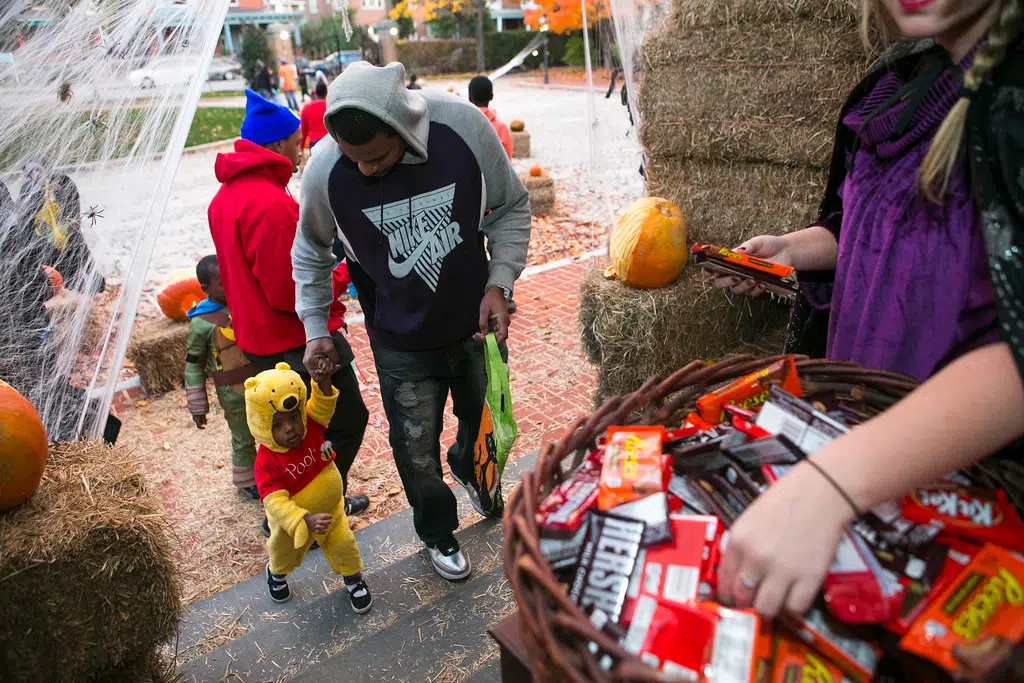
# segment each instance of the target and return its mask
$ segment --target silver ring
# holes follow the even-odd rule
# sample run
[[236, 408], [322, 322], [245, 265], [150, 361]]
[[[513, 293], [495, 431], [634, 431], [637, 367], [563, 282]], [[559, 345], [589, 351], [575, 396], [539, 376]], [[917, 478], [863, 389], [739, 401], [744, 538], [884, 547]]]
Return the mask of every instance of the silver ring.
[[747, 589], [753, 591], [759, 584], [761, 579], [755, 579], [743, 573], [740, 573], [738, 578], [742, 586]]

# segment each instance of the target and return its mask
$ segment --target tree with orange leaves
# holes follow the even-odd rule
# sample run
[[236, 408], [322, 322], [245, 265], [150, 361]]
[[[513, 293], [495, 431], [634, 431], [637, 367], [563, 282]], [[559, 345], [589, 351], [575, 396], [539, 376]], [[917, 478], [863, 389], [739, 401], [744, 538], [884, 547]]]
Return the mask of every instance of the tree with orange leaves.
[[[524, 21], [532, 30], [539, 30], [542, 25], [541, 18], [545, 19], [550, 32], [560, 34], [566, 34], [581, 30], [583, 26], [583, 14], [580, 0], [533, 0], [538, 9], [524, 10]], [[592, 27], [599, 21], [610, 17], [609, 4], [600, 0], [586, 0], [587, 23]]]
[[422, 22], [430, 22], [447, 16], [468, 17], [473, 13], [475, 5], [472, 0], [398, 0], [393, 6], [389, 16], [396, 21], [402, 18], [410, 18]]

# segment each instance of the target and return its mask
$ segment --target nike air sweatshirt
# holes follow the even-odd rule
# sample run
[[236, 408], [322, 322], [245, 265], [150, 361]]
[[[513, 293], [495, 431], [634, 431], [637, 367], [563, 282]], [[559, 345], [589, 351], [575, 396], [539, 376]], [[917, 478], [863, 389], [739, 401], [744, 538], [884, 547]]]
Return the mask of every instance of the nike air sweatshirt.
[[397, 62], [381, 68], [358, 62], [349, 66], [330, 86], [324, 125], [334, 138], [331, 117], [343, 108], [359, 108], [385, 121], [401, 135], [407, 147], [403, 159], [382, 177], [365, 177], [331, 140], [316, 145], [302, 179], [299, 228], [292, 251], [297, 313], [304, 323], [307, 340], [327, 336], [327, 313], [331, 300], [330, 273], [335, 261], [331, 248], [337, 234], [350, 260], [373, 284], [372, 293], [358, 288], [367, 313], [367, 327], [372, 343], [397, 350], [421, 350], [438, 348], [461, 341], [478, 330], [479, 304], [488, 286], [510, 289], [525, 265], [531, 227], [528, 194], [513, 169], [490, 122], [475, 106], [448, 93], [406, 89], [404, 68]]

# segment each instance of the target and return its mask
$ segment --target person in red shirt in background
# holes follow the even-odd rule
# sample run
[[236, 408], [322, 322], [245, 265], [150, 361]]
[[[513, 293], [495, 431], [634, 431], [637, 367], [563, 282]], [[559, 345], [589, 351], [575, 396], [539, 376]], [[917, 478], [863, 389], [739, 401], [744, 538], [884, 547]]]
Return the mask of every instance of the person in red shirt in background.
[[511, 159], [513, 147], [510, 131], [507, 125], [497, 119], [495, 112], [488, 108], [490, 103], [493, 99], [493, 85], [490, 79], [485, 76], [476, 76], [469, 82], [468, 93], [470, 102], [477, 106], [490, 122], [496, 133], [509, 159]]
[[[272, 369], [281, 361], [297, 369], [309, 391], [310, 376], [304, 372], [305, 330], [295, 311], [295, 290], [290, 253], [297, 229], [299, 206], [286, 188], [301, 159], [299, 119], [290, 111], [246, 89], [247, 105], [240, 138], [232, 153], [219, 153], [215, 166], [216, 177], [223, 184], [209, 206], [208, 217], [228, 306], [235, 314], [234, 327], [236, 343], [247, 356], [256, 372]], [[331, 376], [331, 384], [339, 390], [338, 406], [325, 433], [337, 454], [335, 461], [347, 490], [347, 474], [360, 447], [368, 418], [353, 365], [353, 352], [340, 330], [344, 326], [343, 312], [335, 306], [330, 312], [329, 330], [340, 361]], [[362, 513], [369, 501], [365, 495], [346, 495], [346, 515]]]
[[300, 118], [301, 144], [303, 156], [299, 172], [301, 174], [313, 146], [327, 135], [327, 131], [324, 125], [324, 119], [326, 108], [327, 84], [318, 82], [315, 89], [316, 98], [303, 107]]
[[[478, 107], [492, 125], [503, 147], [508, 158], [512, 158], [513, 147], [510, 131], [507, 125], [497, 119], [495, 112], [488, 108], [490, 103], [493, 99], [493, 85], [491, 80], [485, 76], [477, 76], [470, 80], [468, 91], [468, 96], [471, 103]], [[510, 297], [507, 303], [507, 308], [509, 315], [515, 314], [517, 307], [516, 302]]]

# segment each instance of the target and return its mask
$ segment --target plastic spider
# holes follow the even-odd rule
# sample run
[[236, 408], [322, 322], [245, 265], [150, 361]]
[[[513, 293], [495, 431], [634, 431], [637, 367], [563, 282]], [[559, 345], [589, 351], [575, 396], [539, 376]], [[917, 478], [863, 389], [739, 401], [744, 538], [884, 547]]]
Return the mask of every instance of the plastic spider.
[[91, 115], [84, 125], [90, 126], [95, 134], [107, 129], [107, 124], [106, 117], [101, 113], [98, 112]]
[[90, 227], [95, 227], [98, 219], [103, 218], [103, 211], [105, 210], [98, 206], [91, 206], [83, 215], [85, 218], [90, 220]]

